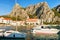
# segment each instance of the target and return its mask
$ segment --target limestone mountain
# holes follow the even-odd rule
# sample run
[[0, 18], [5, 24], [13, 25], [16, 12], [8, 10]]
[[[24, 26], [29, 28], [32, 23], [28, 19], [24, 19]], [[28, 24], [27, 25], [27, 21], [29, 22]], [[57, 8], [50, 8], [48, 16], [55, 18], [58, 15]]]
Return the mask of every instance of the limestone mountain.
[[51, 22], [53, 20], [54, 16], [55, 16], [53, 11], [51, 10], [46, 2], [42, 2], [35, 5], [32, 5], [26, 8], [26, 10], [27, 14], [31, 14], [32, 16], [35, 15], [37, 16], [37, 18], [45, 20], [43, 21], [46, 22]]
[[53, 11], [51, 10], [46, 2], [42, 2], [40, 3], [39, 3], [35, 5], [31, 5], [25, 8], [23, 8], [18, 4], [17, 4], [14, 6], [12, 12], [8, 15], [12, 17], [16, 17], [16, 16], [20, 18], [22, 20], [24, 20], [28, 18], [36, 18], [43, 19], [45, 23], [46, 22], [52, 22], [54, 17], [55, 16]]
[[12, 12], [8, 15], [11, 17], [16, 17], [20, 19], [20, 20], [24, 20], [28, 18], [29, 18], [29, 17], [23, 8], [17, 3], [16, 2], [15, 7], [14, 5]]

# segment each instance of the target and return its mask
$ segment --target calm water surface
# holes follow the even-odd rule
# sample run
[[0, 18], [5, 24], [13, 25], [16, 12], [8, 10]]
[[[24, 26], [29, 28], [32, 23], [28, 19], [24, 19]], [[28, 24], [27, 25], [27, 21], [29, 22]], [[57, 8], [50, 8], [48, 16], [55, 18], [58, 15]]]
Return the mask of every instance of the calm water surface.
[[[22, 30], [22, 31], [27, 33], [27, 35], [26, 39], [10, 39], [13, 40], [60, 40], [60, 35], [56, 34], [52, 35], [34, 35], [29, 31], [31, 30]], [[4, 29], [5, 28], [6, 30], [11, 29], [15, 29], [13, 27], [7, 26], [9, 27], [0, 27], [0, 28]], [[6, 38], [5, 40], [7, 40]]]

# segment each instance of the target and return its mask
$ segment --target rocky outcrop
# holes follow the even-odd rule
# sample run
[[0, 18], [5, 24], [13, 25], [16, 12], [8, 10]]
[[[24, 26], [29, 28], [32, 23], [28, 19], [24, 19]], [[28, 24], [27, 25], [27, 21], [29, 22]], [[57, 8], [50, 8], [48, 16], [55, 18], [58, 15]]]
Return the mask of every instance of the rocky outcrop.
[[[43, 19], [45, 23], [46, 22], [51, 22], [53, 20], [54, 16], [54, 12], [51, 10], [46, 2], [43, 2], [39, 3], [33, 6], [33, 5], [26, 8], [26, 12], [30, 14], [35, 15], [40, 19]], [[28, 12], [28, 10], [29, 10], [29, 11]]]
[[56, 15], [53, 19], [53, 22], [58, 22], [56, 21], [60, 22], [60, 18], [57, 16]]
[[23, 8], [18, 4], [16, 4], [13, 8], [12, 12], [9, 14], [11, 17], [16, 17], [22, 19], [20, 20], [24, 20], [28, 18], [29, 18], [29, 17], [24, 9], [25, 8]]
[[26, 8], [22, 8], [22, 7], [18, 5], [20, 4], [16, 4], [13, 9], [11, 13], [10, 12], [10, 16], [16, 16], [17, 15], [20, 19], [23, 18], [21, 19], [25, 19], [29, 18], [29, 15], [35, 16], [33, 15], [37, 16], [37, 18], [45, 20], [43, 21], [46, 22], [52, 22], [52, 21], [54, 17], [54, 12], [51, 10], [46, 2], [42, 2], [40, 3], [39, 3], [35, 5], [31, 5]]

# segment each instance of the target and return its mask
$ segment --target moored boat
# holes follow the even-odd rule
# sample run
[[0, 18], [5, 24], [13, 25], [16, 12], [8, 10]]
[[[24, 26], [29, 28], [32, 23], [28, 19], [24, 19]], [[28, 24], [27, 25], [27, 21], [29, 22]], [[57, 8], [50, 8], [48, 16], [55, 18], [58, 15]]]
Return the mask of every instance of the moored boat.
[[[60, 30], [52, 28], [45, 26], [37, 26], [39, 27], [35, 27], [32, 29], [32, 33], [35, 34], [46, 34], [44, 35], [49, 34], [57, 34]], [[45, 29], [45, 27], [46, 27], [46, 28]]]
[[8, 32], [7, 30], [4, 34], [4, 37], [13, 37], [13, 38], [15, 37], [18, 38], [16, 37], [21, 38], [25, 38], [26, 37], [26, 33], [16, 31], [10, 30]]
[[5, 29], [0, 29], [0, 37], [2, 37], [4, 33]]

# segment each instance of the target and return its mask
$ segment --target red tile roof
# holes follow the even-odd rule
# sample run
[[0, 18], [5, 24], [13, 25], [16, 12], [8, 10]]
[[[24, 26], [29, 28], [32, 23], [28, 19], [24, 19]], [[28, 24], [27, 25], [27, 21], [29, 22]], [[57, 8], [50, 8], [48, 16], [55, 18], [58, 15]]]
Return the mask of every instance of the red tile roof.
[[11, 18], [4, 18], [4, 20], [11, 20]]
[[39, 20], [37, 19], [28, 19], [25, 21], [30, 22], [37, 22]]

